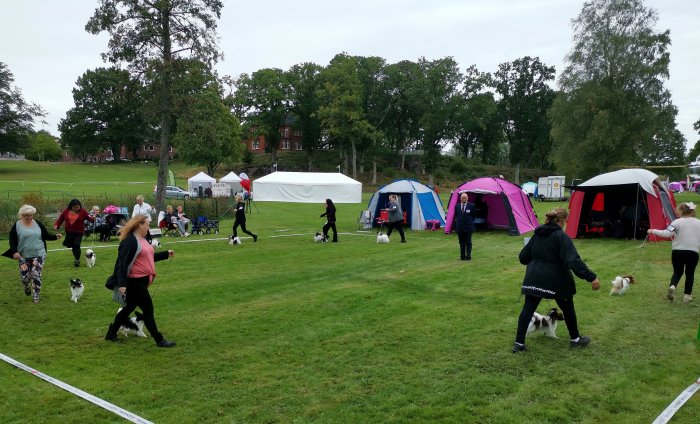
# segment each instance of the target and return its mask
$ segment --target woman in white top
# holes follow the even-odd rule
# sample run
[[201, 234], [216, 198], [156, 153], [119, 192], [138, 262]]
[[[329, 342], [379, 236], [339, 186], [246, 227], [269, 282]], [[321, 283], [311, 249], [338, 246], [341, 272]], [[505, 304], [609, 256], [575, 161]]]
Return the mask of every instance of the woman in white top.
[[136, 203], [133, 209], [132, 218], [141, 215], [145, 216], [149, 218], [156, 213], [155, 209], [150, 206], [149, 204], [144, 202], [144, 196], [140, 195], [136, 197]]
[[695, 269], [698, 263], [700, 246], [700, 221], [696, 217], [696, 206], [691, 202], [677, 205], [676, 212], [681, 217], [673, 221], [666, 230], [649, 229], [647, 233], [666, 238], [672, 238], [672, 259], [673, 273], [667, 295], [668, 300], [674, 300], [676, 287], [685, 271], [685, 282], [683, 302], [688, 304], [692, 299], [692, 291], [694, 280], [694, 275]]

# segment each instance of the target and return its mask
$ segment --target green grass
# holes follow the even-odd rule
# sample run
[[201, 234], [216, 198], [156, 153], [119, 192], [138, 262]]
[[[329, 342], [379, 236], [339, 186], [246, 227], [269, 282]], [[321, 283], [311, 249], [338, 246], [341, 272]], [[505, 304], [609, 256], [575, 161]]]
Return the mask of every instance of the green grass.
[[[1, 352], [40, 371], [104, 399], [145, 418], [160, 423], [306, 422], [605, 423], [650, 423], [700, 373], [697, 334], [700, 304], [670, 303], [663, 298], [671, 272], [669, 243], [643, 244], [638, 241], [591, 239], [574, 241], [582, 257], [599, 276], [604, 286], [596, 293], [578, 279], [577, 310], [581, 331], [594, 340], [587, 349], [569, 350], [565, 325], [558, 329], [559, 339], [538, 338], [527, 341], [532, 351], [516, 355], [510, 353], [521, 302], [519, 289], [524, 270], [516, 258], [524, 239], [496, 231], [475, 234], [473, 262], [459, 262], [456, 237], [437, 232], [407, 231], [408, 244], [376, 245], [373, 234], [354, 231], [362, 205], [338, 205], [340, 243], [320, 245], [310, 241], [322, 224], [323, 205], [255, 202], [259, 211], [248, 216], [249, 228], [261, 236], [257, 244], [245, 237], [243, 246], [229, 247], [223, 238], [230, 232], [231, 219], [222, 222], [222, 235], [164, 239], [164, 248], [176, 250], [175, 259], [157, 263], [158, 277], [151, 289], [160, 331], [179, 344], [173, 349], [157, 349], [152, 340], [130, 337], [113, 344], [102, 339], [117, 308], [103, 284], [116, 258], [116, 244], [85, 243], [83, 247], [97, 246], [97, 268], [74, 268], [69, 250], [50, 251], [47, 261], [42, 303], [35, 305], [22, 292], [14, 261], [0, 260]], [[3, 362], [0, 367], [0, 422], [124, 422], [118, 417]], [[609, 282], [615, 275], [631, 271], [640, 282], [622, 297], [608, 297]], [[672, 423], [695, 423], [700, 412], [700, 400], [696, 394], [675, 416]], [[80, 303], [69, 302], [68, 278], [79, 277], [87, 284]], [[539, 217], [558, 203], [535, 203]], [[60, 248], [59, 242], [50, 242], [49, 249]]]

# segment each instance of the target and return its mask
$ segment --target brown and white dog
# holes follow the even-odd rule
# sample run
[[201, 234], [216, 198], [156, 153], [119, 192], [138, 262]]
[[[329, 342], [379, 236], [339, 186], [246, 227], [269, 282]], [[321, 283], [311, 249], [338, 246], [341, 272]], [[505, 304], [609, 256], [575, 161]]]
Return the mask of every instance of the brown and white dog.
[[547, 315], [542, 315], [536, 312], [535, 311], [527, 330], [526, 337], [536, 332], [540, 332], [552, 338], [557, 338], [556, 334], [557, 322], [564, 320], [563, 314], [556, 308], [552, 308]]
[[625, 293], [629, 288], [631, 284], [637, 283], [632, 275], [627, 275], [625, 276], [618, 276], [611, 282], [612, 286], [610, 293], [610, 295], [621, 295]]

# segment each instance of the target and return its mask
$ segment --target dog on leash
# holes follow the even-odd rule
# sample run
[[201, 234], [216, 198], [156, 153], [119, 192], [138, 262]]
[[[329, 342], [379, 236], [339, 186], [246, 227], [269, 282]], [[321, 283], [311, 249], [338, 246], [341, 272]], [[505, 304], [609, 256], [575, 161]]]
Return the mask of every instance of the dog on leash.
[[317, 232], [314, 237], [314, 242], [319, 243], [326, 243], [327, 241], [327, 237], [323, 234]]
[[627, 275], [625, 276], [616, 276], [614, 280], [611, 283], [612, 287], [610, 291], [610, 295], [621, 295], [625, 293], [629, 288], [631, 284], [637, 283], [632, 275]]
[[377, 238], [376, 240], [377, 244], [388, 244], [389, 242], [389, 236], [380, 232], [377, 234]]
[[156, 239], [152, 239], [151, 242], [152, 247], [155, 249], [159, 248], [160, 246], [160, 241]]
[[227, 239], [229, 240], [228, 244], [232, 246], [235, 245], [241, 245], [242, 243], [240, 238], [239, 237], [235, 237], [232, 235]]
[[539, 332], [553, 338], [557, 338], [556, 334], [557, 322], [564, 320], [563, 314], [556, 308], [552, 308], [547, 315], [542, 315], [536, 312], [535, 312], [527, 329], [526, 337], [530, 336], [533, 333]]
[[87, 249], [85, 253], [86, 262], [88, 267], [94, 267], [95, 265], [96, 260], [96, 256], [93, 250], [91, 249]]
[[71, 297], [71, 301], [77, 303], [80, 298], [82, 295], [84, 290], [84, 286], [81, 280], [77, 278], [75, 279], [71, 279], [70, 281]]
[[[126, 337], [130, 334], [140, 337], [147, 337], [143, 330], [144, 326], [144, 323], [142, 314], [138, 312], [135, 312], [136, 317], [130, 317], [126, 324], [120, 327], [119, 331]], [[117, 312], [117, 313], [123, 309], [119, 308]]]

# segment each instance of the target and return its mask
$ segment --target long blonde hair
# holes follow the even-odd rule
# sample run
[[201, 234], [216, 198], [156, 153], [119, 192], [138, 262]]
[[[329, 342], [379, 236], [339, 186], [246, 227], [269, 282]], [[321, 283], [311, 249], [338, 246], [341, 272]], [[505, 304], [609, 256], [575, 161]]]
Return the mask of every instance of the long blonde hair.
[[122, 241], [135, 231], [135, 229], [145, 221], [150, 221], [150, 217], [143, 215], [137, 215], [129, 220], [119, 231], [119, 240]]

